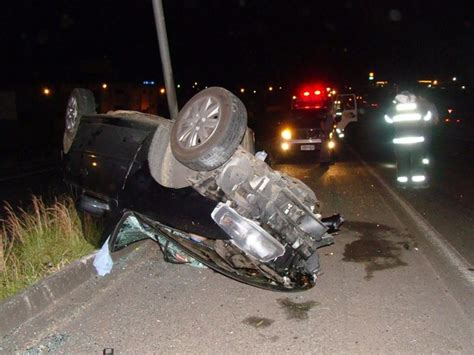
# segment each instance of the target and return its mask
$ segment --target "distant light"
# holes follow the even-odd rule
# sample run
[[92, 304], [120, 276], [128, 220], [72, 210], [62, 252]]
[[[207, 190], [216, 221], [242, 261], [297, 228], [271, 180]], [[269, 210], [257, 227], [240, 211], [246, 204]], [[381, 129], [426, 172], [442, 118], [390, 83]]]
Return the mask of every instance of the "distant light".
[[321, 91], [319, 90], [317, 90], [313, 93], [316, 95], [320, 95], [321, 93]]
[[369, 80], [372, 80], [370, 81], [374, 80], [374, 77], [369, 77]]
[[279, 90], [282, 90], [282, 86], [279, 86]]
[[437, 85], [438, 83], [437, 79], [436, 81], [435, 79], [432, 83], [433, 85]]
[[108, 87], [107, 83], [103, 83], [102, 86], [102, 87], [104, 90], [108, 88]]
[[330, 93], [329, 92], [328, 97], [331, 97], [333, 95]]
[[181, 86], [180, 84], [177, 84], [177, 87], [178, 89], [182, 87]]
[[333, 91], [331, 92], [334, 96], [336, 94], [336, 90], [332, 90]]
[[255, 90], [253, 90], [253, 93], [256, 94], [258, 92]]
[[457, 77], [453, 77], [452, 80], [452, 81], [456, 81], [457, 79]]
[[328, 144], [328, 148], [330, 149], [334, 149], [335, 147], [335, 142], [333, 141], [329, 141]]
[[337, 136], [339, 136], [339, 138], [344, 138], [345, 134], [343, 133], [341, 133]]
[[307, 91], [302, 94], [307, 97], [308, 96], [311, 94]]
[[245, 91], [244, 87], [243, 89], [242, 87], [240, 90], [241, 93], [244, 93]]
[[369, 72], [369, 76], [373, 77], [374, 76], [374, 72]]
[[161, 88], [160, 90], [160, 94], [165, 94], [166, 91], [165, 88]]
[[327, 92], [330, 92], [331, 90], [330, 86], [329, 88], [328, 86], [326, 89]]
[[464, 90], [465, 88], [466, 90], [466, 86], [463, 85], [463, 86], [460, 87]]
[[397, 176], [397, 181], [403, 183], [409, 182], [408, 181], [408, 177], [404, 176], [399, 176], [398, 178]]
[[423, 164], [425, 165], [429, 165], [429, 159], [427, 158], [423, 158], [422, 161]]
[[197, 86], [199, 84], [196, 82], [194, 82], [194, 85]]
[[42, 91], [45, 96], [49, 96], [51, 94], [51, 90], [49, 88], [45, 87]]
[[352, 89], [352, 87], [350, 85], [349, 88], [350, 92]]
[[432, 84], [428, 84], [428, 87], [431, 88], [432, 86]]
[[293, 96], [292, 99], [294, 100], [298, 97], [295, 96]]
[[95, 162], [92, 162], [92, 166], [96, 167], [97, 166], [97, 162], [93, 161]]
[[447, 110], [450, 115], [453, 111], [454, 110], [450, 108]]
[[449, 118], [445, 118], [445, 122], [449, 123], [450, 121], [450, 119]]
[[286, 142], [283, 142], [281, 145], [281, 149], [285, 151], [289, 150], [290, 148], [290, 144]]
[[273, 91], [273, 87], [271, 86], [269, 86], [268, 89], [268, 91]]
[[286, 140], [290, 140], [292, 138], [292, 134], [291, 130], [287, 128], [288, 129], [284, 129], [281, 133], [282, 138]]

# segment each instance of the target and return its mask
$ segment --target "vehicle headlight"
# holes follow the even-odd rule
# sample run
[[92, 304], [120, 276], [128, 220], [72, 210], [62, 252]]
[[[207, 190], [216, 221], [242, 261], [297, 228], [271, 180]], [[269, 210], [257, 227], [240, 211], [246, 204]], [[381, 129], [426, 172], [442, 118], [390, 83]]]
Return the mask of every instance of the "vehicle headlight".
[[290, 129], [284, 129], [281, 133], [282, 138], [286, 140], [290, 140], [292, 137], [292, 133]]
[[240, 249], [247, 254], [262, 262], [267, 262], [275, 259], [284, 254], [285, 250], [283, 245], [257, 224], [253, 221], [246, 218], [237, 213], [234, 209], [220, 202], [210, 215], [216, 223], [231, 237], [230, 241]]

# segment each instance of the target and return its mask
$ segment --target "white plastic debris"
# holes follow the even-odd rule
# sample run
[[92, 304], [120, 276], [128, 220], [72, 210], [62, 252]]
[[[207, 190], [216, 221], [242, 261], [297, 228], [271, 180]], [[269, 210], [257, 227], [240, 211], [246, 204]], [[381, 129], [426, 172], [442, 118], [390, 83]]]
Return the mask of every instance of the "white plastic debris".
[[105, 242], [100, 250], [96, 253], [93, 264], [95, 268], [98, 275], [103, 276], [109, 274], [113, 266], [113, 260], [112, 260], [109, 248], [109, 243], [110, 235]]
[[264, 162], [268, 155], [263, 149], [262, 151], [260, 151], [256, 152], [255, 157], [260, 160]]

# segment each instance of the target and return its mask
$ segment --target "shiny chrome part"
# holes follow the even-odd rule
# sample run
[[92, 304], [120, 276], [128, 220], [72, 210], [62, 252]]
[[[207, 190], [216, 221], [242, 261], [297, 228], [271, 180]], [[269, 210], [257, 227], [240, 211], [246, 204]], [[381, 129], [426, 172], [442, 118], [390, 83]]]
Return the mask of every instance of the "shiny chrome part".
[[78, 116], [77, 102], [75, 97], [71, 96], [69, 100], [66, 109], [66, 114], [65, 118], [66, 124], [66, 129], [69, 131], [73, 131], [76, 125]]
[[178, 141], [181, 146], [185, 148], [194, 148], [199, 146], [208, 140], [215, 132], [220, 120], [220, 114], [221, 110], [218, 101], [212, 97], [204, 97], [189, 108], [182, 120], [180, 121], [178, 129]]
[[220, 202], [213, 211], [211, 215], [213, 219], [231, 238], [231, 242], [247, 254], [262, 262], [268, 262], [282, 256], [285, 252], [285, 248], [282, 244], [256, 223], [249, 219], [243, 217], [232, 208]]
[[97, 199], [92, 197], [83, 195], [79, 200], [78, 203], [78, 208], [81, 210], [91, 214], [95, 216], [101, 216], [106, 212], [110, 211], [111, 209], [110, 205], [106, 202]]

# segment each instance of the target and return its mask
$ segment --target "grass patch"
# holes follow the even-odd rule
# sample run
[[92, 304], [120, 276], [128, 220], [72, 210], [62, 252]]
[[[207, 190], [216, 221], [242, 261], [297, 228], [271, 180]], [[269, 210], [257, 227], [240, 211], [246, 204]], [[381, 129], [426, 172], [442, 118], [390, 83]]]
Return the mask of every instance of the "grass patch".
[[73, 261], [92, 252], [98, 246], [99, 236], [99, 230], [91, 218], [84, 216], [84, 234], [80, 218], [75, 208], [73, 200], [69, 197], [64, 197], [55, 201], [47, 207], [41, 199], [33, 196], [31, 209], [15, 212], [10, 205], [5, 204], [5, 219], [0, 221], [0, 300], [15, 294], [43, 277], [56, 271]]

